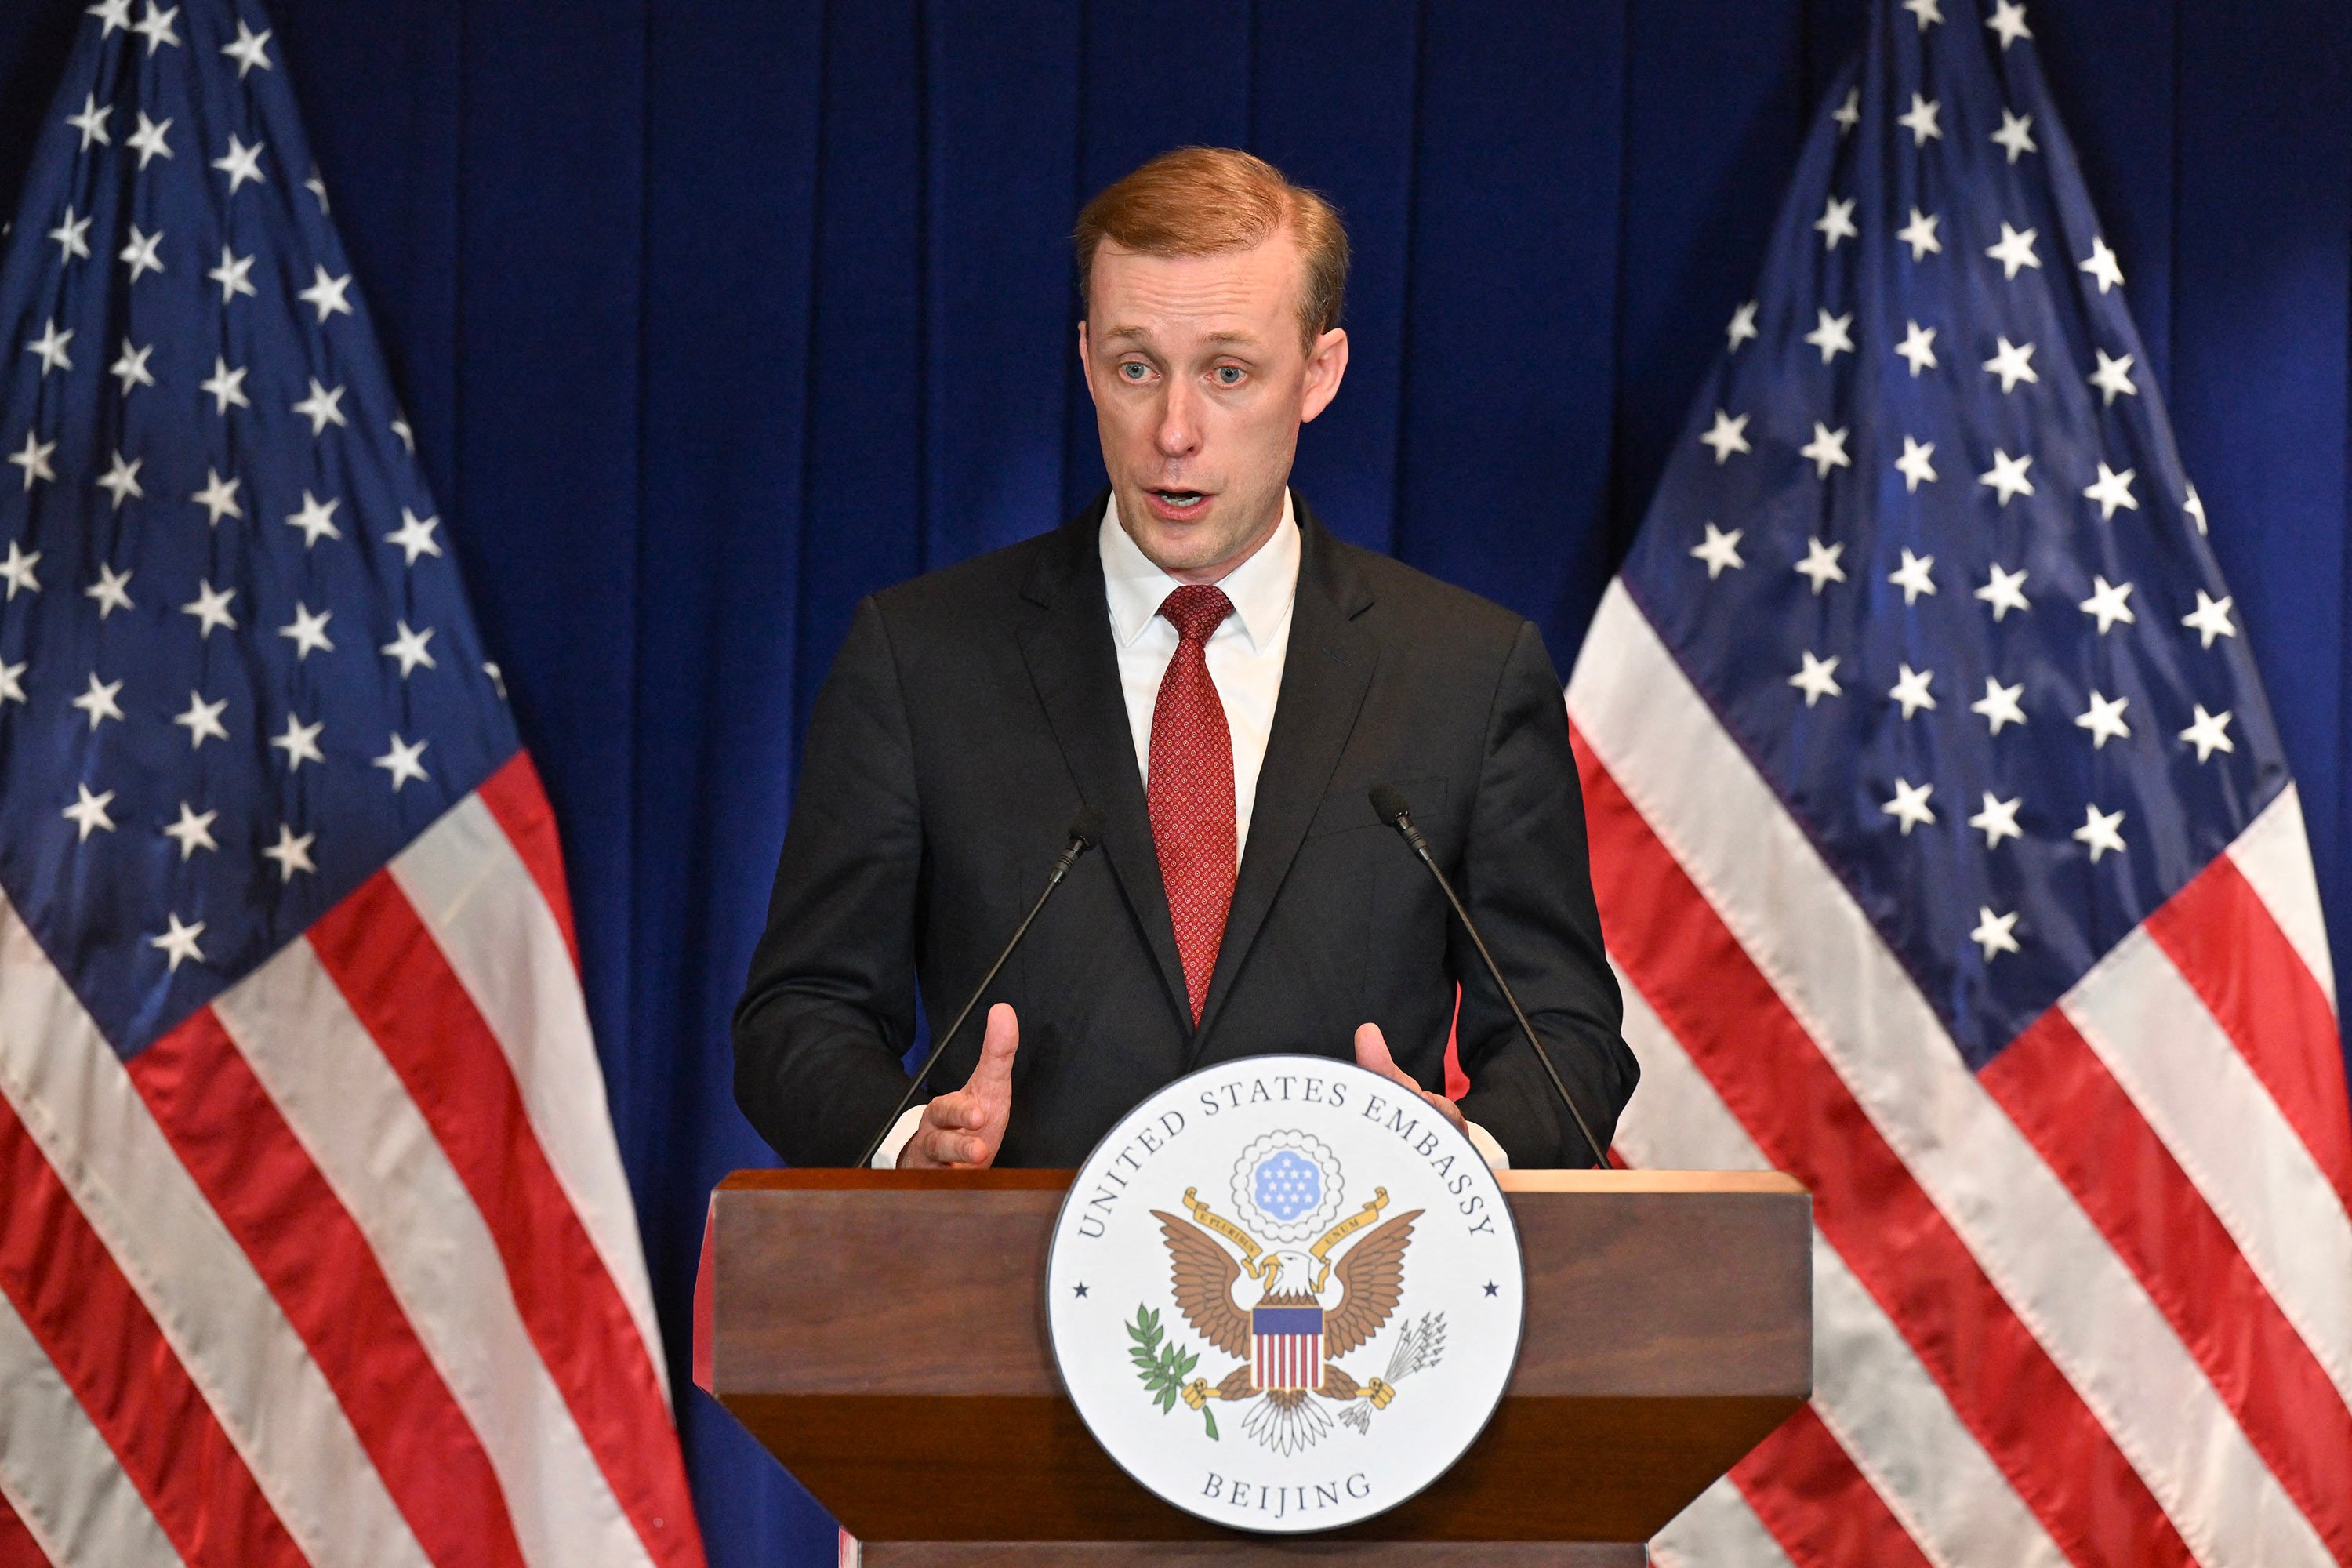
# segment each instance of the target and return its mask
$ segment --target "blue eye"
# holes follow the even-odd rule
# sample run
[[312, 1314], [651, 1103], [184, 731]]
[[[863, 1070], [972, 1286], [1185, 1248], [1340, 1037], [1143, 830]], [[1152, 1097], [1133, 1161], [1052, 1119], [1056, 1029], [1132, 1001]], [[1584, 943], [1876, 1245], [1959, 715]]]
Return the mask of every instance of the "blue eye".
[[1217, 367], [1215, 373], [1220, 384], [1226, 386], [1237, 385], [1242, 377], [1242, 372], [1238, 366], [1226, 365]]
[[1131, 382], [1141, 381], [1148, 374], [1148, 367], [1138, 362], [1126, 362], [1118, 367], [1121, 374]]

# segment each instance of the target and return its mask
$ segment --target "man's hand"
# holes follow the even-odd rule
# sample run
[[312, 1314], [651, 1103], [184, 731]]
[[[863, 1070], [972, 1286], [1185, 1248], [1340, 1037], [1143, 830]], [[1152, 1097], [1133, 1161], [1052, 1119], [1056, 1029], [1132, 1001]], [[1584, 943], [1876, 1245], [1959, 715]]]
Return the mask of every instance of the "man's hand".
[[1005, 1134], [1011, 1106], [1011, 1070], [1018, 1042], [1017, 1016], [1010, 1004], [997, 1003], [988, 1012], [981, 1058], [963, 1089], [929, 1100], [916, 1131], [896, 1158], [897, 1169], [951, 1168], [976, 1169], [992, 1165]]
[[1412, 1090], [1441, 1112], [1460, 1131], [1467, 1131], [1467, 1123], [1455, 1103], [1445, 1096], [1427, 1091], [1394, 1063], [1381, 1031], [1377, 1025], [1367, 1022], [1357, 1030], [1353, 1041], [1357, 1065], [1388, 1078]]

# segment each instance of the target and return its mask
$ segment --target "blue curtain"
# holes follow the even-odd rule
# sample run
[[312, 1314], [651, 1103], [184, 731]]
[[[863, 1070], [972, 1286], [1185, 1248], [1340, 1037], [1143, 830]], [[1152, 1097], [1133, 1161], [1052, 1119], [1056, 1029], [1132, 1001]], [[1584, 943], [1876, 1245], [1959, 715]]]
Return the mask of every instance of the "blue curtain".
[[[688, 1305], [707, 1190], [726, 1170], [770, 1159], [731, 1106], [725, 1021], [762, 913], [807, 708], [860, 594], [1052, 526], [1100, 482], [1088, 407], [1073, 369], [1074, 291], [1063, 237], [1082, 197], [1149, 155], [1187, 141], [1248, 145], [1338, 199], [1358, 246], [1348, 385], [1303, 442], [1297, 482], [1336, 528], [1532, 616], [1564, 668], [1757, 262], [1809, 109], [1857, 35], [1864, 0], [1579, 0], [1538, 5], [1398, 0], [267, 0], [341, 223], [493, 647], [563, 822], [592, 1008], [670, 1342], [684, 1433], [715, 1562], [830, 1563], [831, 1525], [687, 1378]], [[2028, 12], [2092, 185], [2303, 786], [2342, 973], [2352, 971], [2352, 806], [2346, 769], [2347, 319], [2352, 253], [2352, 13], [2339, 4], [2073, 0]], [[82, 0], [18, 0], [0, 10], [0, 187], [12, 195]]]

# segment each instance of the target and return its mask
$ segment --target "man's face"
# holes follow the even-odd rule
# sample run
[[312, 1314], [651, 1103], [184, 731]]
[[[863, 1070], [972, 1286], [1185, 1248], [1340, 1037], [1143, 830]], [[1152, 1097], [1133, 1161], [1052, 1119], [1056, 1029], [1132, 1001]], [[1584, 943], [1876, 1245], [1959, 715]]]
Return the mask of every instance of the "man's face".
[[1286, 227], [1254, 247], [1202, 257], [1147, 257], [1105, 242], [1093, 260], [1087, 320], [1079, 328], [1079, 350], [1122, 525], [1149, 559], [1180, 582], [1214, 583], [1265, 542], [1279, 521], [1300, 424], [1317, 416], [1337, 393], [1347, 362], [1347, 335], [1336, 329], [1321, 333], [1311, 349], [1302, 341], [1297, 311], [1306, 269]]

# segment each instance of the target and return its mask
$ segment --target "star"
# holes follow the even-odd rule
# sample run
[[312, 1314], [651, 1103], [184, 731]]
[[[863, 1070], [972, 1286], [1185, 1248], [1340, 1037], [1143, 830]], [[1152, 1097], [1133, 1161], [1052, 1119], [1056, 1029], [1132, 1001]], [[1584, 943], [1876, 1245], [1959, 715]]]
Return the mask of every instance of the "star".
[[2029, 361], [2036, 346], [2031, 342], [2013, 346], [2004, 335], [1997, 338], [1998, 347], [1996, 355], [1983, 363], [1983, 369], [2000, 377], [2003, 395], [2009, 394], [2019, 380], [2038, 384], [2039, 378]]
[[226, 705], [226, 698], [206, 704], [198, 692], [192, 690], [187, 710], [173, 719], [173, 722], [189, 729], [192, 751], [199, 749], [205, 739], [214, 738], [227, 741], [229, 735], [220, 718]]
[[76, 333], [70, 330], [60, 332], [53, 317], [39, 338], [26, 341], [25, 346], [27, 351], [38, 356], [43, 362], [43, 378], [53, 370], [71, 371], [72, 365], [67, 349]]
[[231, 630], [236, 629], [237, 623], [227, 608], [236, 591], [233, 589], [214, 590], [207, 580], [200, 581], [198, 598], [182, 607], [184, 612], [198, 619], [200, 626], [200, 640], [208, 639], [210, 632], [217, 627]]
[[1851, 220], [1856, 201], [1853, 197], [1842, 202], [1830, 196], [1826, 203], [1824, 215], [1811, 226], [1825, 236], [1825, 249], [1833, 251], [1841, 238], [1858, 237], [1858, 230]]
[[1911, 605], [1920, 595], [1934, 595], [1937, 592], [1930, 572], [1934, 563], [1933, 555], [1922, 557], [1915, 555], [1911, 550], [1905, 548], [1902, 552], [1902, 564], [1888, 579], [1889, 583], [1903, 589], [1906, 606]]
[[1853, 317], [1852, 312], [1835, 318], [1824, 308], [1818, 311], [1819, 323], [1813, 331], [1804, 335], [1802, 341], [1820, 349], [1824, 365], [1831, 363], [1838, 352], [1853, 352], [1854, 346], [1849, 331]]
[[406, 452], [413, 457], [415, 450], [415, 441], [413, 432], [407, 419], [403, 416], [393, 418], [389, 423], [389, 428], [402, 442]]
[[130, 610], [133, 608], [132, 601], [127, 592], [127, 584], [132, 574], [128, 569], [118, 574], [109, 563], [100, 563], [100, 579], [84, 589], [84, 595], [98, 603], [100, 617], [102, 623], [115, 609]]
[[131, 26], [129, 12], [130, 0], [100, 0], [86, 8], [86, 15], [101, 19], [102, 24], [101, 39], [110, 37], [112, 31]]
[[1939, 216], [1924, 214], [1914, 205], [1910, 210], [1909, 222], [1896, 232], [1898, 241], [1911, 246], [1915, 262], [1924, 258], [1927, 254], [1941, 252], [1943, 247], [1936, 231], [1940, 221]]
[[244, 80], [251, 68], [273, 69], [273, 64], [267, 56], [266, 47], [272, 36], [270, 31], [265, 30], [257, 35], [252, 32], [241, 16], [236, 23], [238, 36], [235, 41], [222, 47], [221, 53], [237, 60], [239, 80]]
[[1998, 916], [1987, 906], [1980, 906], [1979, 921], [1969, 937], [1981, 948], [1985, 962], [1989, 964], [1999, 952], [2019, 952], [2021, 949], [2012, 932], [2019, 917], [2016, 911]]
[[1881, 811], [1898, 819], [1902, 835], [1906, 837], [1915, 826], [1934, 825], [1937, 819], [1927, 802], [1934, 787], [1932, 783], [1915, 786], [1899, 777], [1895, 782], [1895, 795], [1894, 799], [1884, 804]]
[[28, 661], [20, 661], [13, 666], [0, 661], [0, 705], [11, 700], [23, 704], [28, 701], [21, 679], [28, 667]]
[[1700, 442], [1714, 450], [1718, 467], [1727, 460], [1731, 454], [1750, 452], [1750, 445], [1743, 435], [1750, 416], [1729, 416], [1727, 411], [1718, 408], [1710, 429], [1699, 437]]
[[206, 487], [190, 496], [192, 501], [206, 508], [210, 524], [215, 527], [224, 515], [242, 520], [244, 513], [236, 494], [242, 479], [236, 478], [223, 479], [208, 466]]
[[2133, 589], [2133, 584], [2110, 584], [2103, 575], [2095, 575], [2093, 595], [2077, 605], [2083, 612], [2097, 618], [2099, 634], [2106, 635], [2114, 623], [2136, 624], [2136, 616], [2126, 601]]
[[2006, 279], [2013, 279], [2021, 268], [2029, 267], [2039, 269], [2041, 265], [2032, 248], [2039, 231], [2031, 227], [2020, 233], [2003, 221], [2001, 240], [1986, 249], [1987, 256], [2002, 263]]
[[1849, 431], [1849, 426], [1832, 432], [1822, 422], [1814, 421], [1813, 440], [1799, 449], [1801, 455], [1814, 461], [1817, 466], [1817, 477], [1825, 479], [1832, 467], [1851, 467], [1851, 460], [1843, 448]]
[[1994, 678], [1987, 676], [1985, 697], [1969, 707], [1969, 710], [1987, 719], [1991, 735], [1998, 735], [2005, 723], [2025, 724], [2026, 719], [2019, 700], [2023, 689], [2023, 682], [2004, 687]]
[[404, 620], [396, 621], [397, 635], [394, 642], [383, 646], [379, 652], [398, 661], [402, 679], [405, 680], [419, 664], [427, 669], [437, 668], [426, 646], [435, 630], [430, 627], [413, 632]]
[[325, 185], [320, 175], [315, 171], [304, 180], [304, 187], [311, 193], [318, 203], [322, 216], [330, 211], [329, 200]]
[[333, 613], [330, 610], [312, 614], [298, 600], [292, 623], [279, 629], [279, 635], [293, 640], [296, 646], [298, 663], [303, 661], [310, 651], [333, 651], [333, 645], [326, 635], [325, 628]]
[[112, 790], [95, 795], [84, 784], [77, 784], [79, 797], [76, 804], [64, 809], [61, 815], [77, 825], [79, 831], [78, 843], [85, 843], [92, 831], [115, 831], [115, 826], [107, 810], [115, 794]]
[[2079, 264], [2079, 270], [2091, 274], [2098, 285], [2100, 294], [2105, 295], [2113, 287], [2122, 287], [2124, 279], [2116, 253], [2107, 246], [2103, 237], [2094, 236], [2092, 255]]
[[38, 593], [40, 586], [35, 574], [35, 568], [41, 557], [42, 552], [23, 552], [17, 541], [10, 541], [5, 559], [0, 559], [0, 577], [7, 581], [6, 600], [13, 601], [19, 590]]
[[48, 460], [58, 446], [55, 441], [45, 443], [39, 442], [36, 432], [28, 430], [24, 448], [8, 458], [8, 463], [24, 468], [25, 476], [23, 489], [28, 492], [37, 480], [54, 480], [56, 474]]
[[150, 0], [142, 19], [131, 27], [131, 31], [146, 37], [148, 40], [147, 53], [151, 58], [163, 44], [179, 47], [183, 43], [172, 27], [173, 20], [180, 14], [177, 7], [161, 10]]
[[322, 721], [303, 725], [289, 713], [285, 734], [270, 739], [270, 747], [286, 751], [289, 773], [297, 772], [304, 760], [323, 764], [323, 754], [317, 745], [317, 738], [323, 727]]
[[138, 124], [134, 132], [127, 140], [126, 147], [139, 153], [139, 169], [143, 172], [154, 157], [172, 159], [174, 155], [167, 142], [167, 132], [174, 121], [169, 117], [159, 122], [152, 121], [142, 110], [138, 115]]
[[310, 287], [299, 292], [297, 297], [317, 308], [319, 322], [322, 324], [334, 313], [354, 314], [345, 297], [352, 279], [348, 274], [339, 278], [331, 278], [323, 265], [315, 268], [315, 280]]
[[2236, 637], [2237, 634], [2230, 617], [2234, 597], [2226, 595], [2217, 601], [2210, 597], [2201, 588], [2197, 593], [2198, 605], [2196, 610], [2181, 619], [2181, 625], [2200, 633], [2200, 647], [2210, 649], [2216, 637]]
[[1822, 696], [1842, 696], [1842, 688], [1834, 678], [1834, 671], [1841, 659], [1837, 655], [1823, 660], [1809, 650], [1801, 652], [1802, 667], [1799, 673], [1790, 678], [1788, 683], [1804, 692], [1807, 709], [1811, 709]]
[[2117, 508], [2138, 510], [2138, 504], [2128, 489], [2136, 475], [2136, 470], [2127, 468], [2117, 474], [2102, 460], [2098, 465], [2098, 480], [2084, 489], [2084, 497], [2100, 503], [2103, 521], [2110, 520]]
[[329, 423], [343, 427], [349, 422], [338, 405], [344, 390], [341, 384], [330, 391], [322, 387], [314, 376], [309, 380], [310, 396], [291, 405], [293, 412], [306, 416], [312, 421], [314, 437], [321, 433]]
[[2104, 350], [2095, 348], [2099, 366], [2087, 379], [2090, 384], [2103, 393], [2103, 406], [2111, 405], [2117, 395], [2137, 395], [2137, 388], [2128, 376], [2136, 356], [2127, 354], [2113, 359]]
[[80, 132], [80, 151], [87, 152], [93, 142], [111, 145], [111, 138], [106, 125], [112, 111], [111, 107], [97, 106], [93, 93], [85, 93], [85, 106], [79, 113], [67, 117], [65, 123]]
[[1498, 1296], [1499, 1288], [1497, 1283], [1490, 1280], [1483, 1286], [1485, 1297], [1494, 1298]]
[[1915, 492], [1919, 483], [1936, 481], [1937, 475], [1929, 462], [1936, 447], [1934, 443], [1919, 443], [1906, 433], [1904, 437], [1905, 448], [1903, 455], [1895, 461], [1895, 468], [1906, 478], [1907, 494]]
[[1924, 32], [1929, 25], [1945, 21], [1937, 0], [1903, 0], [1902, 8], [1914, 14], [1917, 19], [1918, 30]]
[[1889, 690], [1888, 697], [1902, 707], [1904, 719], [1909, 720], [1919, 708], [1935, 710], [1937, 704], [1927, 687], [1934, 678], [1932, 670], [1916, 671], [1906, 662], [1899, 666], [1900, 674], [1894, 688]]
[[155, 380], [147, 364], [154, 346], [135, 347], [127, 336], [123, 341], [121, 353], [109, 371], [121, 382], [121, 395], [126, 398], [135, 384], [155, 385]]
[[1745, 341], [1756, 338], [1759, 335], [1756, 321], [1759, 300], [1750, 300], [1738, 307], [1727, 328], [1728, 352], [1736, 353]]
[[405, 555], [404, 564], [413, 567], [420, 555], [428, 554], [439, 557], [443, 552], [432, 534], [437, 524], [437, 518], [418, 519], [409, 509], [404, 508], [402, 527], [384, 536], [386, 542], [401, 548]]
[[2090, 707], [2074, 720], [2076, 725], [2091, 732], [2095, 750], [2102, 750], [2107, 739], [2127, 739], [2131, 731], [2121, 717], [2129, 701], [2127, 696], [2109, 700], [2094, 689], [2089, 694]]
[[84, 711], [89, 720], [89, 731], [94, 732], [106, 719], [121, 721], [125, 718], [117, 700], [123, 684], [121, 679], [110, 683], [101, 683], [94, 670], [89, 677], [89, 687], [82, 695], [73, 700], [70, 705]]
[[88, 258], [91, 254], [87, 238], [87, 234], [92, 221], [89, 217], [76, 218], [74, 209], [68, 205], [58, 226], [48, 232], [47, 237], [59, 245], [61, 252], [61, 264], [78, 258]]
[[209, 828], [219, 814], [217, 809], [196, 815], [189, 804], [184, 801], [180, 805], [179, 820], [162, 828], [163, 835], [179, 843], [184, 864], [196, 849], [217, 850], [218, 847]]
[[210, 166], [227, 174], [230, 182], [229, 194], [232, 197], [247, 180], [257, 183], [267, 183], [258, 166], [258, 160], [263, 148], [259, 140], [251, 147], [246, 147], [233, 132], [229, 139], [229, 151], [222, 157], [212, 162]]
[[2035, 489], [2026, 472], [2033, 458], [2028, 453], [2011, 458], [2003, 449], [1996, 447], [1993, 468], [1980, 476], [1979, 485], [1996, 489], [2000, 506], [2005, 507], [2017, 494], [2032, 495]]
[[216, 413], [225, 416], [231, 405], [249, 408], [251, 405], [241, 385], [248, 371], [244, 366], [231, 371], [221, 356], [216, 354], [215, 371], [212, 377], [200, 384], [200, 390], [215, 398], [216, 405]]
[[2126, 847], [2118, 830], [2125, 814], [2121, 810], [2103, 815], [2095, 805], [2087, 805], [2085, 824], [2070, 836], [2089, 847], [2091, 863], [2095, 865], [2103, 853], [2110, 850], [2123, 854]]
[[1725, 533], [1710, 521], [1705, 524], [1706, 538], [1700, 544], [1692, 548], [1687, 553], [1706, 563], [1709, 580], [1714, 581], [1724, 569], [1739, 570], [1745, 565], [1737, 547], [1744, 531], [1736, 529]]
[[1859, 87], [1851, 88], [1846, 98], [1838, 110], [1834, 110], [1832, 118], [1839, 125], [1841, 137], [1853, 130], [1860, 119], [1859, 103]]
[[373, 764], [389, 771], [395, 794], [411, 777], [421, 783], [427, 781], [427, 775], [418, 758], [430, 742], [421, 739], [412, 744], [403, 742], [397, 732], [390, 734], [390, 748], [386, 754], [373, 760]]
[[207, 279], [221, 283], [224, 307], [227, 306], [237, 293], [254, 297], [257, 291], [248, 277], [256, 258], [250, 256], [239, 258], [234, 256], [230, 247], [224, 243], [221, 262], [217, 268], [206, 273]]
[[1895, 350], [1895, 353], [1909, 363], [1911, 374], [1915, 379], [1923, 368], [1935, 368], [1938, 363], [1932, 346], [1937, 329], [1922, 327], [1915, 321], [1907, 321], [1906, 339]]
[[131, 268], [131, 281], [135, 284], [148, 271], [161, 272], [165, 269], [157, 251], [163, 233], [160, 230], [152, 236], [142, 233], [134, 222], [129, 228], [129, 239], [117, 258]]
[[310, 852], [317, 834], [294, 835], [289, 825], [281, 823], [279, 840], [276, 845], [265, 847], [261, 852], [264, 857], [278, 863], [283, 886], [297, 872], [315, 873], [316, 869]]
[[2190, 517], [2201, 537], [2208, 533], [2206, 514], [2203, 505], [2193, 484], [2187, 486], [2186, 496], [2182, 505], [2184, 512]]
[[2229, 710], [2211, 715], [2200, 703], [2194, 705], [2195, 721], [2190, 726], [2179, 732], [2179, 739], [2197, 747], [2199, 763], [2205, 763], [2211, 752], [2217, 749], [2224, 752], [2234, 752], [2234, 743], [2224, 731], [2232, 716]]
[[331, 518], [340, 503], [340, 498], [319, 501], [306, 487], [303, 491], [303, 504], [300, 510], [285, 520], [289, 525], [304, 532], [306, 549], [314, 546], [320, 537], [341, 539], [341, 535]]
[[148, 939], [150, 946], [163, 951], [168, 956], [168, 970], [173, 973], [184, 960], [204, 962], [204, 956], [199, 948], [197, 940], [205, 928], [205, 922], [199, 921], [191, 925], [184, 925], [176, 913], [169, 913], [168, 918], [170, 924], [167, 931]]
[[1795, 565], [1795, 571], [1808, 578], [1816, 595], [1822, 592], [1827, 583], [1832, 581], [1843, 583], [1848, 580], [1838, 562], [1844, 547], [1843, 543], [1826, 544], [1818, 538], [1809, 538], [1806, 557]]
[[1074, 1283], [1073, 1289], [1074, 1296], [1078, 1299], [1085, 1299], [1088, 1292], [1088, 1287], [1083, 1282]]
[[1938, 121], [1940, 102], [1925, 99], [1915, 91], [1911, 96], [1911, 107], [1907, 112], [1897, 118], [1897, 123], [1914, 133], [1916, 146], [1923, 146], [1927, 140], [1941, 138], [1942, 132]]
[[1968, 826], [1985, 833], [1987, 850], [1994, 848], [2006, 837], [2023, 837], [2015, 817], [2021, 804], [2021, 796], [2005, 802], [1999, 800], [1991, 791], [1984, 791], [1982, 795], [1982, 810], [1968, 820]]
[[1993, 15], [1985, 25], [1999, 35], [2003, 51], [2019, 37], [2031, 39], [2032, 36], [2026, 24], [2023, 5], [2017, 0], [1995, 0]]
[[[2016, 115], [2004, 106], [2001, 110], [2002, 121], [2000, 129], [1990, 135], [1990, 140], [2005, 149], [2009, 164], [2014, 164], [2024, 153], [2040, 151], [2030, 133], [2032, 115]], [[2028, 263], [2038, 266], [2038, 262]]]

